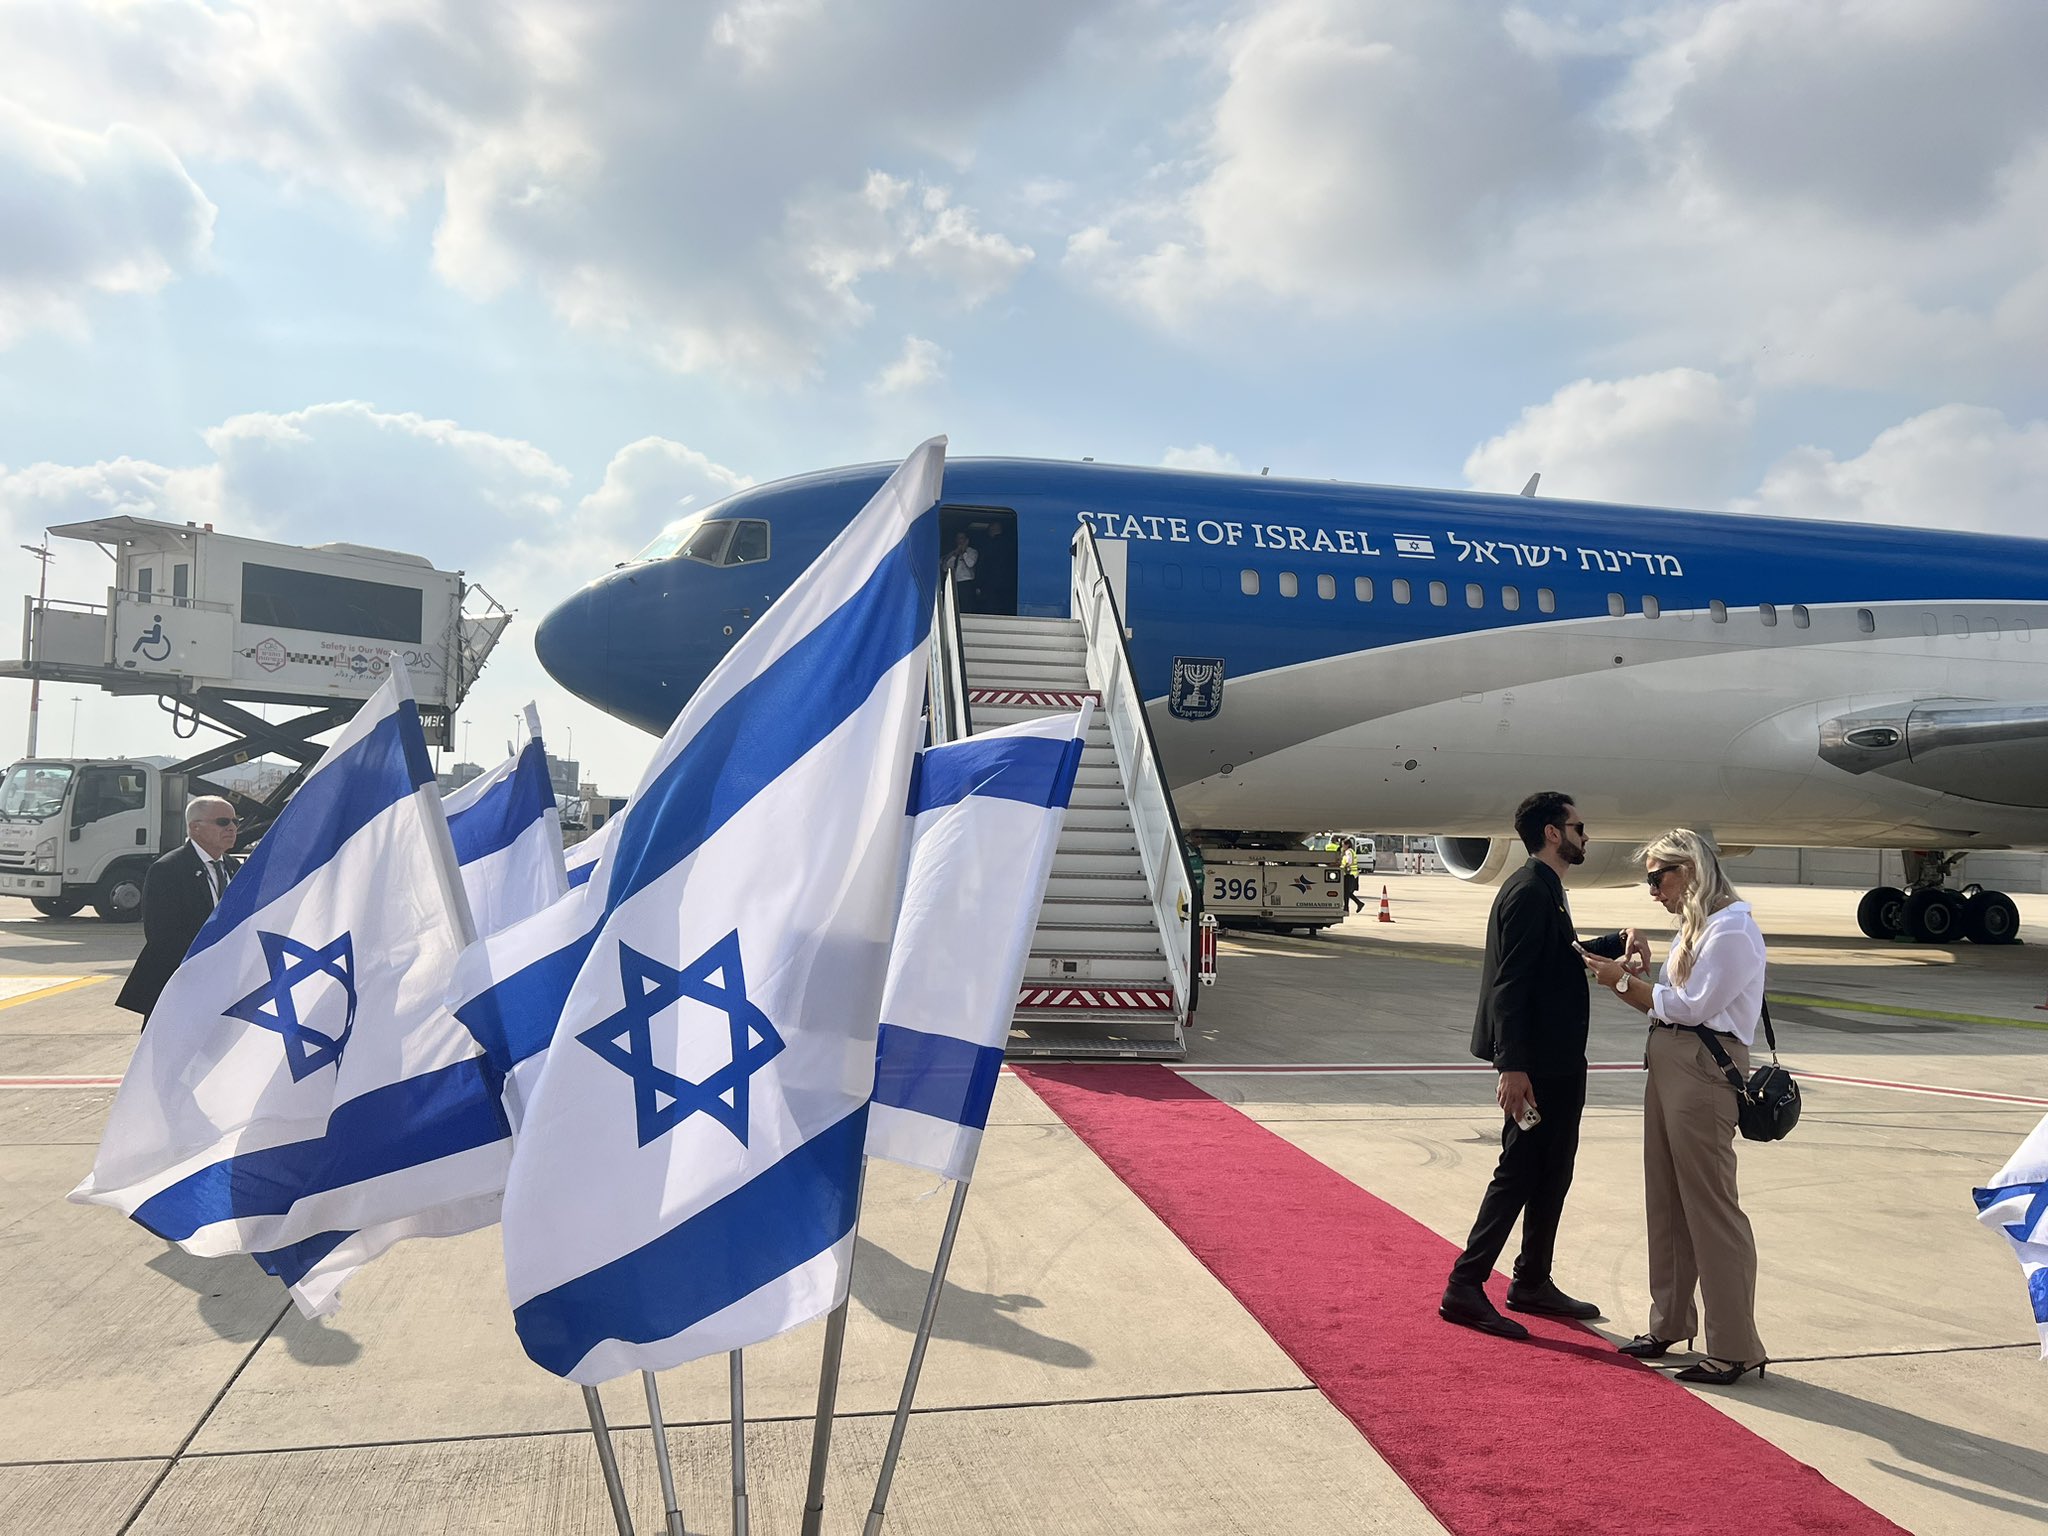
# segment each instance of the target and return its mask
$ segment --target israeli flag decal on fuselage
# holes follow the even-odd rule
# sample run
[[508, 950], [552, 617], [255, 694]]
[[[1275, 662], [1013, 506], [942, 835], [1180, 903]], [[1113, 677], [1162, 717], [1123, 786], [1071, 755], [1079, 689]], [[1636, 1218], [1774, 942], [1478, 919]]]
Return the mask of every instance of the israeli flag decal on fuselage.
[[1223, 658], [1201, 657], [1175, 657], [1168, 699], [1169, 713], [1175, 718], [1192, 721], [1214, 718], [1220, 711], [1225, 665]]
[[1408, 536], [1396, 535], [1394, 539], [1395, 552], [1399, 557], [1433, 559], [1436, 553], [1432, 536]]

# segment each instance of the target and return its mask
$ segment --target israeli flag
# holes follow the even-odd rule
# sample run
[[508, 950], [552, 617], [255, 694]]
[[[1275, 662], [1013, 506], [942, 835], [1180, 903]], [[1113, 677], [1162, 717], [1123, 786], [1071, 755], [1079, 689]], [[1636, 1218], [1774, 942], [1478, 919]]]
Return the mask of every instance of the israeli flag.
[[186, 1251], [206, 1256], [279, 1249], [318, 1236], [399, 1221], [501, 1188], [509, 1155], [508, 1127], [477, 1046], [443, 998], [457, 955], [470, 936], [469, 913], [408, 677], [395, 659], [390, 678], [341, 733], [234, 878], [162, 995], [118, 1092], [91, 1172], [70, 1198], [112, 1206]]
[[570, 887], [579, 887], [589, 882], [609, 845], [624, 811], [615, 814], [603, 827], [568, 850], [566, 857], [567, 867], [567, 881]]
[[921, 1167], [952, 1181], [970, 1179], [993, 1096], [1031, 942], [1094, 705], [1089, 700], [1077, 714], [1029, 721], [923, 751], [913, 775], [909, 807], [914, 820], [909, 871], [882, 1004], [875, 1088], [867, 1135], [868, 1155]]
[[2048, 1359], [2048, 1117], [2044, 1117], [1989, 1186], [1972, 1191], [1979, 1221], [2002, 1232], [2012, 1244], [2020, 1263], [2043, 1346], [2042, 1358]]
[[[563, 898], [568, 892], [559, 822], [536, 705], [525, 709], [529, 738], [525, 747], [486, 774], [443, 798], [451, 837], [477, 931], [483, 936], [504, 929]], [[366, 1264], [399, 1241], [411, 1238], [453, 1236], [497, 1223], [502, 1197], [501, 1189], [358, 1232], [324, 1232], [284, 1249], [254, 1254], [257, 1263], [285, 1284], [302, 1315], [327, 1316], [337, 1310], [341, 1286]]]
[[[545, 1369], [585, 1384], [748, 1346], [828, 1312], [845, 1293], [884, 979], [904, 872], [906, 798], [926, 679], [926, 647], [937, 576], [937, 517], [944, 439], [921, 446], [700, 687], [666, 736], [586, 893], [511, 931], [537, 943], [521, 954], [489, 945], [480, 992], [458, 1008], [500, 1062], [536, 1063], [506, 1187], [503, 1223], [508, 1289], [522, 1346]], [[801, 869], [771, 851], [790, 848], [800, 838]]]
[[478, 935], [494, 933], [558, 900], [568, 889], [559, 815], [549, 775], [536, 705], [529, 704], [524, 711], [530, 739], [516, 755], [445, 797], [444, 807]]

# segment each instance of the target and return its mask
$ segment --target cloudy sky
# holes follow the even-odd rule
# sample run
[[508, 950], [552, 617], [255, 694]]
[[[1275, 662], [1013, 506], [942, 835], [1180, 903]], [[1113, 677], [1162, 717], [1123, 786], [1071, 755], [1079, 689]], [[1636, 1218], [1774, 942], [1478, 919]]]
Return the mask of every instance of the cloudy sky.
[[[33, 588], [35, 563], [15, 549], [51, 522], [126, 510], [309, 544], [337, 538], [416, 551], [486, 584], [521, 615], [464, 713], [488, 758], [528, 696], [610, 789], [628, 790], [653, 743], [562, 696], [531, 660], [532, 622], [687, 506], [780, 474], [899, 455], [936, 430], [961, 454], [1010, 453], [1506, 490], [1540, 469], [1549, 494], [2040, 534], [2048, 467], [2048, 8], [2037, 0], [1030, 0], [0, 0], [0, 501], [9, 594]], [[155, 707], [46, 695], [44, 749], [99, 754], [171, 749]], [[87, 545], [60, 545], [53, 591], [98, 596], [107, 566]], [[0, 688], [0, 761], [20, 750], [27, 688]]]

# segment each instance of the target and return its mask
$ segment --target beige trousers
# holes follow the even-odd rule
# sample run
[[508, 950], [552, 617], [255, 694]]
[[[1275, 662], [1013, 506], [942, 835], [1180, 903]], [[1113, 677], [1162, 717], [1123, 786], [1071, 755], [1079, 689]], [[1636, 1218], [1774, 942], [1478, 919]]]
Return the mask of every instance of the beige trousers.
[[[1693, 1031], [1651, 1027], [1646, 1052], [1647, 1078], [1644, 1103], [1644, 1155], [1649, 1281], [1652, 1300], [1649, 1332], [1660, 1339], [1681, 1340], [1698, 1335], [1695, 1289], [1704, 1305], [1706, 1355], [1727, 1363], [1750, 1365], [1768, 1357], [1753, 1322], [1757, 1258], [1752, 1229], [1738, 1202], [1736, 1150], [1737, 1106], [1735, 1093], [1703, 1041]], [[1746, 1080], [1749, 1062], [1747, 1046], [1725, 1034], [1720, 1043]]]

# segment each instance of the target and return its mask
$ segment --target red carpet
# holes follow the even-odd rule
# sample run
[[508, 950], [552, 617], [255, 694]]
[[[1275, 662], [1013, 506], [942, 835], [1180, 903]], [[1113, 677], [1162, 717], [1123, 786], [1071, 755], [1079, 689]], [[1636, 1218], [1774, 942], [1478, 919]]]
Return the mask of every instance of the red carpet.
[[[1434, 1311], [1456, 1250], [1452, 1245], [1234, 1109], [1158, 1065], [1018, 1067], [1014, 1069], [1248, 1310], [1455, 1535], [1598, 1533], [1602, 1536], [1728, 1536], [1729, 1532], [1896, 1534], [1902, 1529], [1673, 1382], [1574, 1323], [1526, 1316], [1533, 1340], [1514, 1344], [1440, 1322]], [[1770, 1392], [1752, 1376], [1738, 1390]]]

